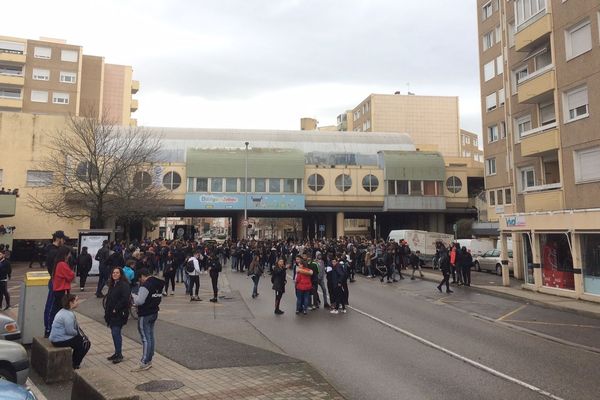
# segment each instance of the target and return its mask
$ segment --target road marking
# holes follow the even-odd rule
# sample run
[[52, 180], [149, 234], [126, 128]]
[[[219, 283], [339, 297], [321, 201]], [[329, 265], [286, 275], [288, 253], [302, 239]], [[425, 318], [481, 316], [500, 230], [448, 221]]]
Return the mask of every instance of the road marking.
[[504, 320], [508, 317], [520, 311], [526, 307], [528, 305], [524, 304], [514, 310], [510, 312], [505, 314], [497, 319], [496, 320], [496, 321], [500, 321]]
[[373, 320], [421, 343], [444, 353], [452, 357], [491, 374], [505, 380], [523, 387], [544, 396], [554, 400], [564, 400], [564, 399], [540, 388], [503, 373], [492, 368], [470, 359], [412, 333], [389, 323], [354, 307], [349, 306], [347, 307]]
[[556, 323], [550, 322], [536, 321], [514, 320], [510, 319], [512, 320], [504, 320], [504, 322], [522, 323], [529, 324], [545, 325], [554, 326], [561, 326], [572, 327], [583, 328], [600, 329], [600, 326], [596, 325], [586, 325], [578, 324]]

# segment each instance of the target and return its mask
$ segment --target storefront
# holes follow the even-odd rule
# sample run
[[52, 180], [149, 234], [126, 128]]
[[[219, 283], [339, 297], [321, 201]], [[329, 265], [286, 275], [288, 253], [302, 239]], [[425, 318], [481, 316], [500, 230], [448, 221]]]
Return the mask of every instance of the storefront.
[[[600, 302], [600, 210], [574, 210], [554, 212], [506, 215], [500, 219], [501, 249], [511, 238], [516, 256], [514, 260], [515, 277], [524, 280], [523, 288], [540, 292], [573, 298], [578, 298]], [[508, 267], [502, 271], [508, 273]], [[503, 282], [508, 285], [508, 278]], [[502, 254], [508, 254], [506, 249]]]

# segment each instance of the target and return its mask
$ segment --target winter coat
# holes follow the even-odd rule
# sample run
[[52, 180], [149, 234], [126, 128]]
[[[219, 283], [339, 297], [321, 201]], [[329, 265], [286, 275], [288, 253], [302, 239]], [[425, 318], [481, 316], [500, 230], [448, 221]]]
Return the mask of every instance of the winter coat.
[[273, 270], [271, 278], [271, 281], [273, 285], [272, 288], [273, 290], [281, 292], [285, 292], [285, 287], [287, 282], [287, 278], [286, 269], [276, 266]]
[[61, 261], [56, 264], [53, 279], [53, 291], [70, 291], [71, 287], [71, 283], [75, 277], [75, 273], [71, 270], [66, 262]]
[[115, 285], [109, 288], [106, 300], [106, 305], [104, 318], [108, 326], [122, 326], [126, 324], [129, 316], [130, 294], [130, 287], [128, 283], [124, 281], [117, 281]]

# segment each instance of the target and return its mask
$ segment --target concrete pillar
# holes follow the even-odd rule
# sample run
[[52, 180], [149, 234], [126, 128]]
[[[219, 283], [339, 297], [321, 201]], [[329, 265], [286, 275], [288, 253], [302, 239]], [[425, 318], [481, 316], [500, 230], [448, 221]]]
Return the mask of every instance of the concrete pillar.
[[543, 280], [541, 264], [541, 255], [539, 239], [538, 234], [531, 232], [531, 242], [533, 259], [534, 277], [534, 284], [537, 289], [543, 286]]
[[513, 253], [513, 262], [514, 274], [515, 278], [520, 280], [524, 280], [526, 266], [523, 257], [523, 247], [522, 234], [518, 233], [512, 233]]
[[572, 233], [571, 236], [572, 255], [574, 275], [574, 279], [575, 291], [579, 298], [585, 291], [582, 267], [583, 265], [582, 261], [581, 246], [581, 235], [579, 234]]
[[336, 215], [336, 235], [338, 238], [344, 236], [345, 236], [344, 217], [344, 213], [339, 211]]
[[501, 242], [500, 245], [500, 258], [502, 266], [502, 280], [503, 286], [510, 287], [510, 279], [508, 263], [507, 235], [503, 232], [501, 232], [500, 237]]
[[235, 228], [237, 235], [237, 240], [241, 240], [246, 238], [246, 228], [243, 224], [244, 219], [242, 213], [235, 218]]

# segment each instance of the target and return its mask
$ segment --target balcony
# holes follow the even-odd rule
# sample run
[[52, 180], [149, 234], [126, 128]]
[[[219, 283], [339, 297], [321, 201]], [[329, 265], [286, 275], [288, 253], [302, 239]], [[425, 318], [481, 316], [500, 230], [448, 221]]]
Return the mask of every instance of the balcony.
[[549, 184], [529, 187], [523, 194], [525, 207], [525, 212], [529, 212], [552, 211], [564, 209], [562, 184], [560, 182], [556, 184]]
[[0, 96], [0, 108], [3, 109], [22, 109], [23, 101], [21, 98], [8, 98]]
[[556, 82], [554, 66], [550, 65], [546, 67], [534, 72], [521, 81], [518, 86], [518, 99], [519, 103], [538, 103], [541, 97], [556, 89]]
[[137, 124], [137, 119], [133, 118], [131, 118], [129, 124], [131, 127], [135, 127], [139, 126]]
[[133, 112], [137, 111], [138, 109], [138, 100], [136, 99], [132, 99], [131, 102], [130, 111]]
[[137, 80], [132, 80], [131, 87], [131, 92], [132, 94], [136, 94], [139, 91], [140, 87], [140, 82]]
[[528, 156], [536, 156], [542, 153], [558, 149], [560, 145], [560, 133], [556, 123], [552, 123], [526, 132], [521, 133], [521, 155], [525, 157]]
[[2, 73], [0, 70], [0, 85], [24, 86], [24, 77], [21, 73], [21, 75], [16, 74]]
[[16, 195], [10, 195], [2, 194], [0, 197], [0, 217], [11, 217], [15, 215], [16, 205]]
[[515, 47], [516, 51], [529, 51], [548, 35], [552, 32], [552, 15], [549, 13], [542, 14], [546, 11], [544, 10], [537, 19], [533, 18], [530, 23], [526, 23], [520, 26], [515, 36]]
[[7, 52], [0, 49], [0, 62], [6, 62], [18, 64], [25, 64], [26, 60], [26, 55], [22, 53], [16, 52]]

